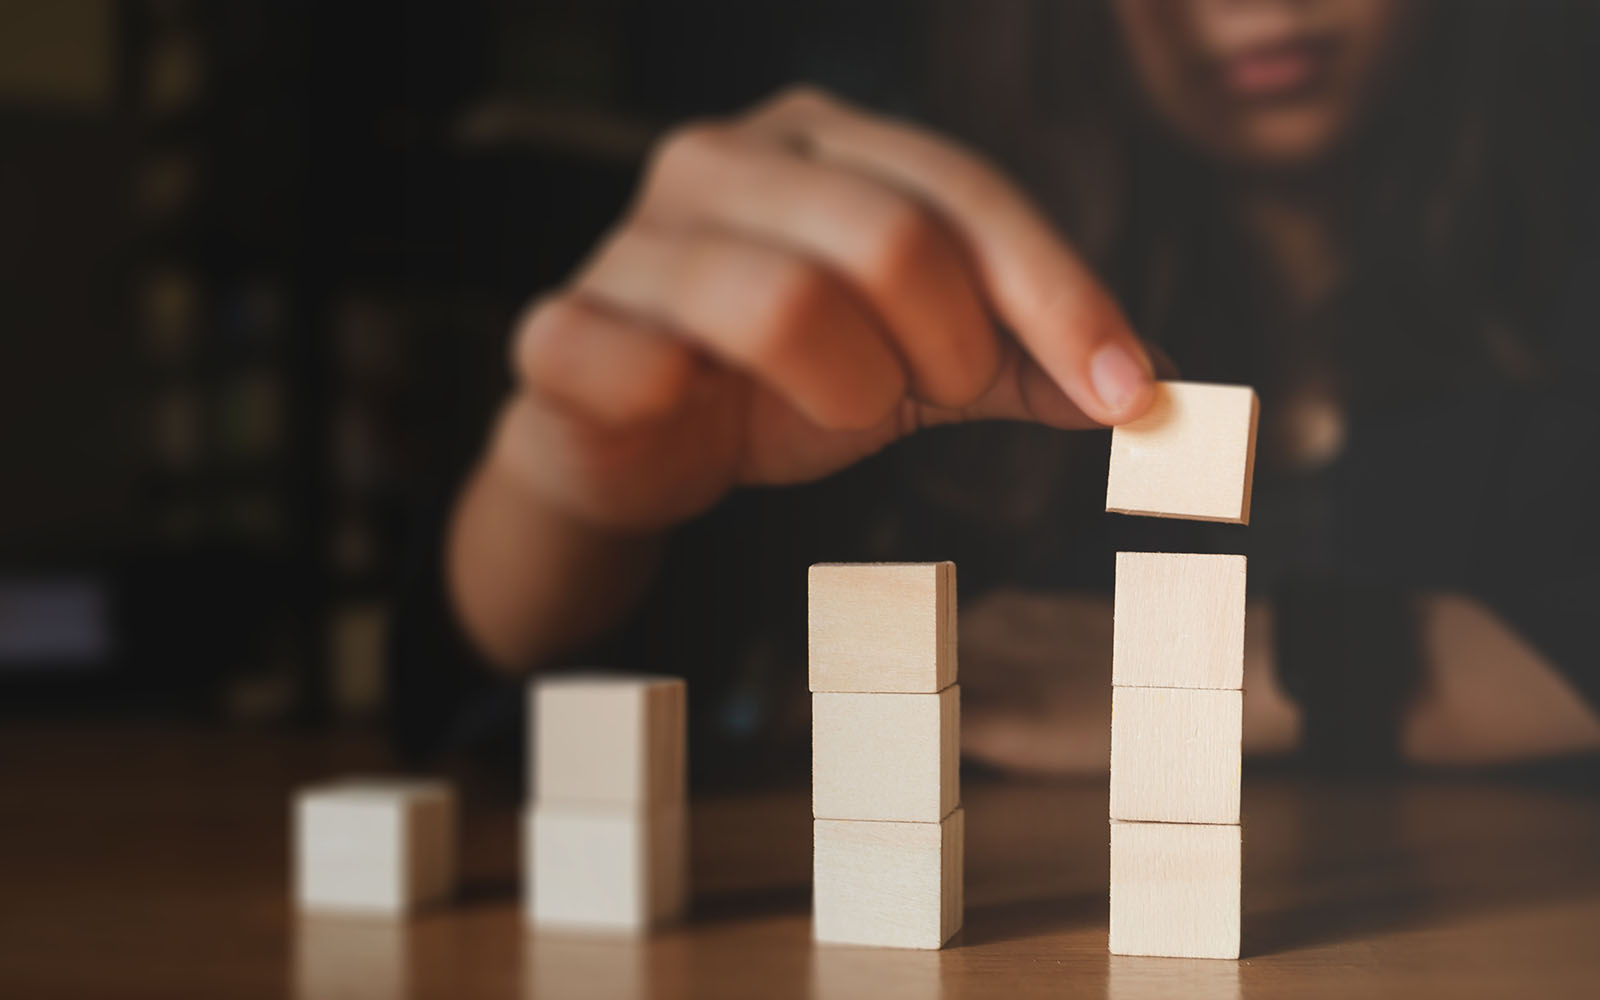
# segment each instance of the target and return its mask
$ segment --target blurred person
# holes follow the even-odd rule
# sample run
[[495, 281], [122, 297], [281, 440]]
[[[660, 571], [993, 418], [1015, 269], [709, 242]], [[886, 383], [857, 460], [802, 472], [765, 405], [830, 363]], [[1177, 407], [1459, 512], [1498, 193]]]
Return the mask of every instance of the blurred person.
[[[964, 753], [999, 768], [1050, 773], [1105, 768], [1110, 695], [1110, 577], [1114, 550], [1243, 551], [1251, 557], [1244, 733], [1247, 754], [1293, 754], [1335, 768], [1485, 763], [1600, 748], [1600, 668], [1586, 624], [1600, 597], [1600, 356], [1594, 185], [1594, 10], [1576, 5], [1360, 0], [1109, 0], [1105, 4], [945, 5], [939, 41], [944, 114], [967, 142], [799, 86], [733, 118], [688, 123], [664, 136], [651, 155], [634, 202], [566, 283], [531, 302], [510, 338], [515, 387], [402, 606], [395, 648], [395, 718], [413, 750], [438, 749], [471, 729], [476, 691], [533, 671], [596, 663], [689, 676], [699, 764], [805, 758], [805, 565], [822, 560], [956, 559], [960, 583]], [[1255, 385], [1263, 399], [1254, 506], [1249, 529], [1104, 515], [1106, 428], [1144, 413], [1157, 378], [1172, 375]]]

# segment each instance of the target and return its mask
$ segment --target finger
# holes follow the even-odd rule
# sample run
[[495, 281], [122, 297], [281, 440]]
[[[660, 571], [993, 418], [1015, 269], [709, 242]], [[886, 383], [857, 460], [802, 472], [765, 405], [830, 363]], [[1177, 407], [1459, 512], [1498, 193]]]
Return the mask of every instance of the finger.
[[973, 155], [913, 126], [874, 119], [810, 91], [797, 91], [762, 110], [750, 121], [753, 129], [800, 148], [823, 161], [842, 164], [900, 186], [926, 200], [950, 220], [969, 249], [990, 304], [1052, 379], [1089, 415], [1104, 423], [1121, 423], [1145, 412], [1154, 395], [1152, 363], [1114, 301], [1073, 251], [1046, 225], [1040, 212], [996, 170]]
[[[1086, 414], [1042, 369], [1034, 359], [1012, 343], [1004, 354], [1001, 370], [983, 396], [963, 407], [944, 407], [908, 402], [902, 416], [902, 434], [922, 428], [951, 423], [984, 420], [1016, 420], [1039, 423], [1061, 429], [1092, 429], [1103, 425]], [[1170, 372], [1166, 377], [1176, 377], [1176, 368], [1158, 346], [1145, 344], [1159, 372]]]
[[949, 407], [909, 404], [903, 416], [902, 434], [928, 427], [952, 423], [985, 420], [1016, 420], [1040, 423], [1062, 429], [1090, 429], [1101, 425], [1087, 414], [1040, 368], [1036, 361], [1014, 344], [1005, 354], [999, 374], [980, 398], [963, 407]]
[[665, 142], [652, 165], [640, 208], [642, 218], [671, 227], [705, 221], [813, 256], [849, 282], [875, 311], [909, 369], [913, 394], [927, 402], [950, 406], [969, 405], [991, 384], [999, 368], [999, 340], [984, 308], [977, 277], [953, 233], [929, 206], [895, 189], [851, 171], [800, 158], [787, 149], [725, 127], [699, 125], [684, 129]]
[[[653, 531], [710, 507], [726, 485], [725, 481], [714, 475], [685, 474], [682, 464], [702, 459], [719, 460], [718, 449], [701, 443], [663, 473], [663, 428], [684, 420], [693, 425], [696, 413], [693, 401], [663, 422], [622, 426], [601, 423], [551, 397], [530, 391], [516, 393], [505, 408], [493, 441], [498, 463], [554, 506], [591, 523], [617, 529]], [[664, 435], [669, 439], [683, 429]]]
[[622, 425], [659, 420], [677, 411], [702, 363], [693, 348], [657, 327], [630, 318], [570, 295], [546, 297], [526, 310], [513, 340], [513, 367], [526, 387], [606, 425]]
[[820, 427], [839, 429], [869, 427], [880, 421], [906, 393], [906, 373], [874, 318], [847, 288], [819, 265], [784, 250], [717, 231], [670, 232], [632, 224], [607, 243], [575, 282], [580, 294], [659, 323], [695, 341], [717, 357], [762, 379]]

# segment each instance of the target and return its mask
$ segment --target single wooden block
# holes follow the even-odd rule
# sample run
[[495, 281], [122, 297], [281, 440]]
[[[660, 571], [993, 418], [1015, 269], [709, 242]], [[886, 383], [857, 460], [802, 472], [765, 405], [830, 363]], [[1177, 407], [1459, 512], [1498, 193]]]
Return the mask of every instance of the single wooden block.
[[1246, 602], [1246, 557], [1239, 555], [1119, 552], [1116, 559], [1112, 683], [1127, 686], [1238, 689], [1242, 686]]
[[669, 677], [580, 674], [543, 678], [530, 686], [530, 734], [532, 798], [544, 801], [588, 801], [652, 807], [681, 803], [686, 796], [686, 685], [682, 679]]
[[873, 694], [822, 692], [813, 694], [813, 814], [815, 818], [864, 820], [938, 822], [959, 805], [960, 685], [953, 685], [936, 694]]
[[940, 949], [962, 926], [964, 906], [964, 810], [958, 807], [940, 823], [917, 823], [814, 819], [814, 935], [818, 942], [926, 949]]
[[1121, 955], [1237, 959], [1240, 953], [1241, 875], [1241, 829], [1239, 825], [1111, 822], [1109, 951]]
[[1230, 824], [1239, 822], [1241, 774], [1242, 691], [1147, 688], [1113, 688], [1110, 778], [1110, 815], [1114, 820]]
[[1249, 517], [1258, 406], [1255, 392], [1251, 387], [1168, 381], [1158, 383], [1155, 401], [1147, 415], [1112, 429], [1106, 508], [1110, 512], [1247, 524]]
[[526, 918], [535, 925], [578, 929], [637, 932], [681, 915], [688, 895], [687, 810], [683, 803], [650, 809], [605, 803], [536, 802], [526, 810], [523, 833]]
[[302, 909], [397, 915], [452, 894], [456, 877], [454, 792], [445, 782], [351, 779], [298, 792], [293, 804], [295, 896]]
[[811, 691], [934, 693], [957, 681], [955, 565], [951, 562], [912, 563], [817, 564], [810, 567], [808, 578], [809, 682]]

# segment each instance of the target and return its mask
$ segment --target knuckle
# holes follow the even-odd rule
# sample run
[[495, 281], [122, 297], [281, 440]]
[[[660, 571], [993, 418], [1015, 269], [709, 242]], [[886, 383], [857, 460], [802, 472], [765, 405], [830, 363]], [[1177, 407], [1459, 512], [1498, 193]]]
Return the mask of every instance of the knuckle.
[[649, 154], [645, 174], [648, 186], [659, 186], [682, 177], [693, 177], [725, 148], [727, 136], [725, 127], [715, 122], [702, 119], [685, 122], [670, 129], [656, 143]]
[[674, 346], [657, 353], [630, 382], [626, 389], [618, 393], [618, 418], [624, 422], [646, 422], [662, 419], [676, 412], [687, 396], [696, 365], [693, 355], [685, 349]]
[[778, 93], [772, 102], [772, 106], [775, 111], [802, 114], [827, 110], [838, 106], [838, 100], [832, 93], [816, 84], [802, 82], [788, 85]]
[[888, 423], [891, 427], [898, 423], [906, 399], [904, 380], [887, 381], [876, 388], [875, 392], [865, 395], [847, 411], [840, 414], [833, 419], [833, 429], [852, 431], [863, 431], [882, 426]]
[[522, 379], [533, 384], [544, 383], [560, 363], [561, 345], [569, 338], [577, 335], [583, 324], [582, 310], [568, 296], [557, 294], [537, 299], [527, 307], [518, 322], [512, 345], [512, 368]]
[[876, 286], [890, 288], [898, 286], [927, 269], [941, 251], [945, 236], [930, 211], [908, 200], [895, 202], [883, 211], [870, 246], [867, 278]]
[[984, 217], [1005, 211], [1012, 203], [1011, 190], [998, 172], [980, 161], [968, 162], [964, 160], [946, 172], [944, 186], [954, 200], [962, 204], [967, 212]]
[[757, 357], [769, 359], [790, 350], [793, 342], [809, 328], [825, 307], [830, 291], [830, 281], [820, 266], [803, 260], [788, 260], [768, 266], [764, 291], [764, 308], [757, 320], [753, 332], [753, 350]]

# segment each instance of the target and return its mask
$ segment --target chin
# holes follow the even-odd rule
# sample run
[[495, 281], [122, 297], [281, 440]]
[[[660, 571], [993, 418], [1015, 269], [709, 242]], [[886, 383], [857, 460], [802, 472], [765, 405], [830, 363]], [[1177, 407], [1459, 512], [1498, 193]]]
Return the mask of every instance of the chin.
[[1227, 159], [1240, 165], [1280, 169], [1309, 167], [1323, 158], [1332, 150], [1342, 131], [1336, 116], [1311, 110], [1266, 112], [1253, 116], [1238, 129], [1224, 154]]

